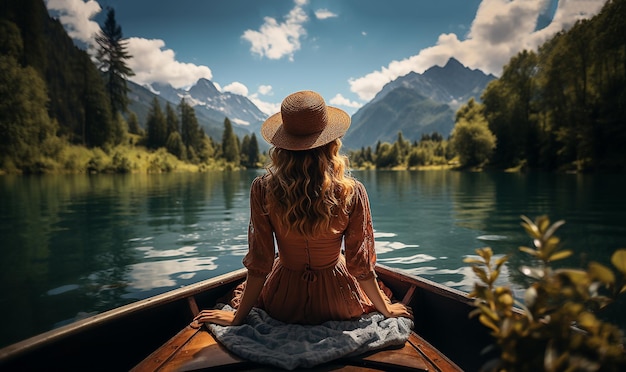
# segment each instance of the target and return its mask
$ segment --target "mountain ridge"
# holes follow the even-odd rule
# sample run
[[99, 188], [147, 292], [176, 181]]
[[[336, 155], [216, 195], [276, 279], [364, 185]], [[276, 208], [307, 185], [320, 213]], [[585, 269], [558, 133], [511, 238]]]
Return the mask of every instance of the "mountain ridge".
[[380, 90], [372, 100], [360, 108], [352, 117], [352, 126], [344, 138], [344, 145], [350, 149], [373, 146], [378, 142], [393, 142], [397, 138], [398, 132], [402, 132], [406, 140], [419, 140], [423, 134], [440, 133], [445, 137], [449, 135], [454, 126], [454, 117], [457, 109], [472, 97], [479, 101], [480, 95], [488, 83], [497, 77], [488, 75], [479, 70], [473, 70], [463, 65], [456, 59], [450, 58], [444, 66], [433, 66], [422, 73], [411, 72], [388, 83]]
[[[444, 66], [433, 66], [421, 73], [411, 72], [385, 85], [372, 100], [359, 109], [352, 117], [352, 126], [344, 138], [344, 146], [349, 149], [355, 149], [367, 146], [373, 146], [380, 141], [393, 142], [400, 131], [407, 140], [419, 140], [423, 134], [439, 133], [447, 137], [453, 128], [455, 112], [463, 104], [473, 97], [477, 100], [488, 83], [496, 77], [476, 69], [470, 69], [451, 57]], [[221, 92], [209, 79], [201, 78], [188, 89], [176, 89], [169, 84], [155, 83], [146, 86], [130, 85], [132, 97], [145, 97], [148, 92], [171, 104], [178, 105], [183, 98], [194, 108], [199, 122], [208, 135], [217, 140], [221, 139], [224, 118], [228, 117], [236, 134], [240, 137], [252, 133], [260, 135], [260, 128], [263, 122], [268, 116], [246, 97], [231, 92]], [[143, 124], [152, 98], [147, 102], [131, 103], [131, 109], [138, 111], [138, 116]]]
[[143, 86], [129, 81], [129, 95], [131, 99], [130, 109], [136, 113], [141, 123], [145, 123], [154, 96], [158, 97], [159, 104], [163, 107], [168, 103], [178, 106], [183, 98], [194, 110], [200, 126], [204, 129], [206, 134], [216, 140], [220, 140], [224, 127], [224, 119], [228, 117], [236, 134], [241, 137], [247, 134], [259, 133], [261, 124], [269, 116], [262, 112], [246, 97], [231, 92], [220, 92], [210, 80], [202, 78], [188, 89], [178, 89], [169, 84], [155, 83]]

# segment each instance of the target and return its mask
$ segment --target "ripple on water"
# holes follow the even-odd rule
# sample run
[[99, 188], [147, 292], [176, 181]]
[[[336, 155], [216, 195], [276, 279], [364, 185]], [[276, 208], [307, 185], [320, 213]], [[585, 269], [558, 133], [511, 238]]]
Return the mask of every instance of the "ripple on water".
[[212, 271], [218, 268], [216, 261], [218, 257], [191, 257], [171, 260], [163, 260], [137, 263], [129, 266], [129, 285], [133, 291], [149, 291], [157, 288], [170, 287], [177, 287], [183, 282], [194, 278], [198, 272], [207, 270]]
[[144, 258], [158, 258], [177, 257], [181, 256], [184, 257], [191, 256], [195, 254], [197, 250], [197, 246], [184, 246], [176, 249], [162, 250], [158, 250], [151, 246], [143, 246], [134, 248], [139, 251], [144, 252]]
[[509, 238], [507, 236], [499, 235], [480, 235], [482, 236], [478, 236], [476, 239], [483, 241], [501, 241], [506, 240]]
[[46, 292], [47, 295], [52, 296], [58, 295], [61, 294], [75, 290], [79, 288], [79, 285], [75, 284], [67, 284], [69, 285], [64, 285], [50, 290]]

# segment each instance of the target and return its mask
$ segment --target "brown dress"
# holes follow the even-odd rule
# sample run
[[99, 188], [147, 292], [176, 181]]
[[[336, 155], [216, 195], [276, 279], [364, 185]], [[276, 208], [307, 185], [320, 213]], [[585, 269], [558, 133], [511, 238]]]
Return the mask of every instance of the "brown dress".
[[[271, 211], [266, 211], [264, 201], [265, 195], [264, 176], [255, 179], [252, 184], [250, 194], [251, 216], [248, 235], [249, 251], [242, 262], [248, 270], [248, 275], [267, 277], [264, 287], [260, 295], [258, 306], [263, 309], [272, 317], [287, 323], [318, 324], [330, 320], [349, 320], [375, 310], [371, 302], [360, 287], [357, 280], [369, 279], [373, 277], [376, 257], [370, 207], [366, 189], [360, 182], [356, 181], [356, 198], [348, 215], [342, 214], [336, 216], [332, 222], [334, 232], [330, 231], [313, 239], [308, 239], [296, 232], [288, 230]], [[278, 248], [278, 255], [276, 258], [274, 238]], [[342, 242], [346, 253], [342, 254]]]

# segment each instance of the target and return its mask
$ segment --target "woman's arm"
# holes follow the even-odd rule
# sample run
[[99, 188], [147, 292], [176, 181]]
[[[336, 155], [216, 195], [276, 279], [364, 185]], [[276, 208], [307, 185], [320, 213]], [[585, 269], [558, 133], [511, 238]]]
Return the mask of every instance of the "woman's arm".
[[247, 316], [255, 304], [260, 294], [265, 282], [265, 277], [248, 275], [246, 283], [238, 309], [235, 312], [223, 310], [202, 310], [193, 320], [199, 323], [213, 323], [225, 326], [236, 325], [240, 325], [244, 323]]
[[375, 308], [386, 317], [405, 317], [413, 319], [413, 316], [410, 308], [401, 303], [390, 303], [386, 301], [386, 297], [382, 292], [375, 277], [359, 281], [359, 284], [363, 290], [372, 302]]
[[259, 276], [254, 276], [248, 275], [246, 285], [238, 308], [236, 311], [234, 319], [231, 325], [240, 325], [244, 323], [247, 316], [257, 301], [265, 282], [265, 277]]

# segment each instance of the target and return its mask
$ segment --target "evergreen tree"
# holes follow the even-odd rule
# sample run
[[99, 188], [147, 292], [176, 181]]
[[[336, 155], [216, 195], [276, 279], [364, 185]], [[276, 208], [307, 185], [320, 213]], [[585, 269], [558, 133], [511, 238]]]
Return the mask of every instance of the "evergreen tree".
[[203, 161], [203, 156], [200, 154], [204, 153], [205, 147], [205, 133], [199, 125], [194, 109], [183, 99], [179, 105], [179, 109], [181, 114], [181, 138], [183, 143], [187, 149], [187, 158], [193, 162]]
[[175, 131], [170, 133], [167, 139], [166, 144], [166, 148], [168, 152], [176, 156], [178, 159], [185, 160], [187, 159], [187, 153], [186, 149], [179, 132]]
[[405, 140], [401, 131], [399, 131], [397, 135], [396, 145], [397, 143], [400, 158], [404, 158], [408, 153], [410, 149], [410, 142]]
[[113, 120], [101, 75], [95, 68], [87, 55], [84, 55], [82, 66], [83, 66], [84, 92], [82, 99], [83, 115], [81, 122], [81, 128], [74, 131], [82, 141], [83, 144], [90, 147], [101, 147], [108, 143], [113, 143], [115, 135]]
[[251, 168], [255, 168], [257, 167], [260, 160], [260, 154], [258, 142], [255, 133], [252, 133], [250, 140], [250, 144], [247, 152], [248, 160], [248, 166]]
[[110, 101], [111, 111], [114, 113], [127, 111], [128, 102], [126, 78], [134, 75], [133, 71], [126, 65], [126, 60], [133, 57], [127, 51], [127, 41], [123, 39], [122, 28], [116, 22], [114, 8], [109, 8], [104, 26], [95, 38], [99, 48], [95, 57], [98, 61], [100, 70], [104, 72], [107, 91]]
[[256, 136], [253, 132], [252, 135], [245, 135], [242, 141], [241, 148], [241, 158], [240, 160], [242, 165], [247, 168], [256, 168], [260, 158], [258, 143], [256, 137]]
[[250, 145], [250, 136], [246, 134], [243, 139], [241, 145], [240, 161], [241, 165], [247, 168], [249, 165], [248, 157], [248, 153]]
[[134, 134], [139, 134], [141, 133], [141, 129], [139, 125], [139, 121], [137, 116], [135, 112], [130, 112], [129, 114], [128, 121], [128, 125], [129, 133]]
[[179, 123], [178, 118], [176, 112], [172, 107], [169, 102], [166, 105], [166, 120], [167, 134], [168, 136], [175, 132], [179, 132]]
[[165, 146], [167, 139], [167, 134], [166, 119], [162, 111], [157, 98], [154, 97], [151, 109], [148, 114], [146, 126], [147, 128], [147, 148], [156, 149]]
[[223, 158], [228, 162], [236, 164], [240, 163], [239, 149], [238, 142], [238, 138], [234, 132], [233, 133], [232, 125], [229, 119], [225, 117], [224, 124], [224, 129], [222, 137], [222, 148]]

